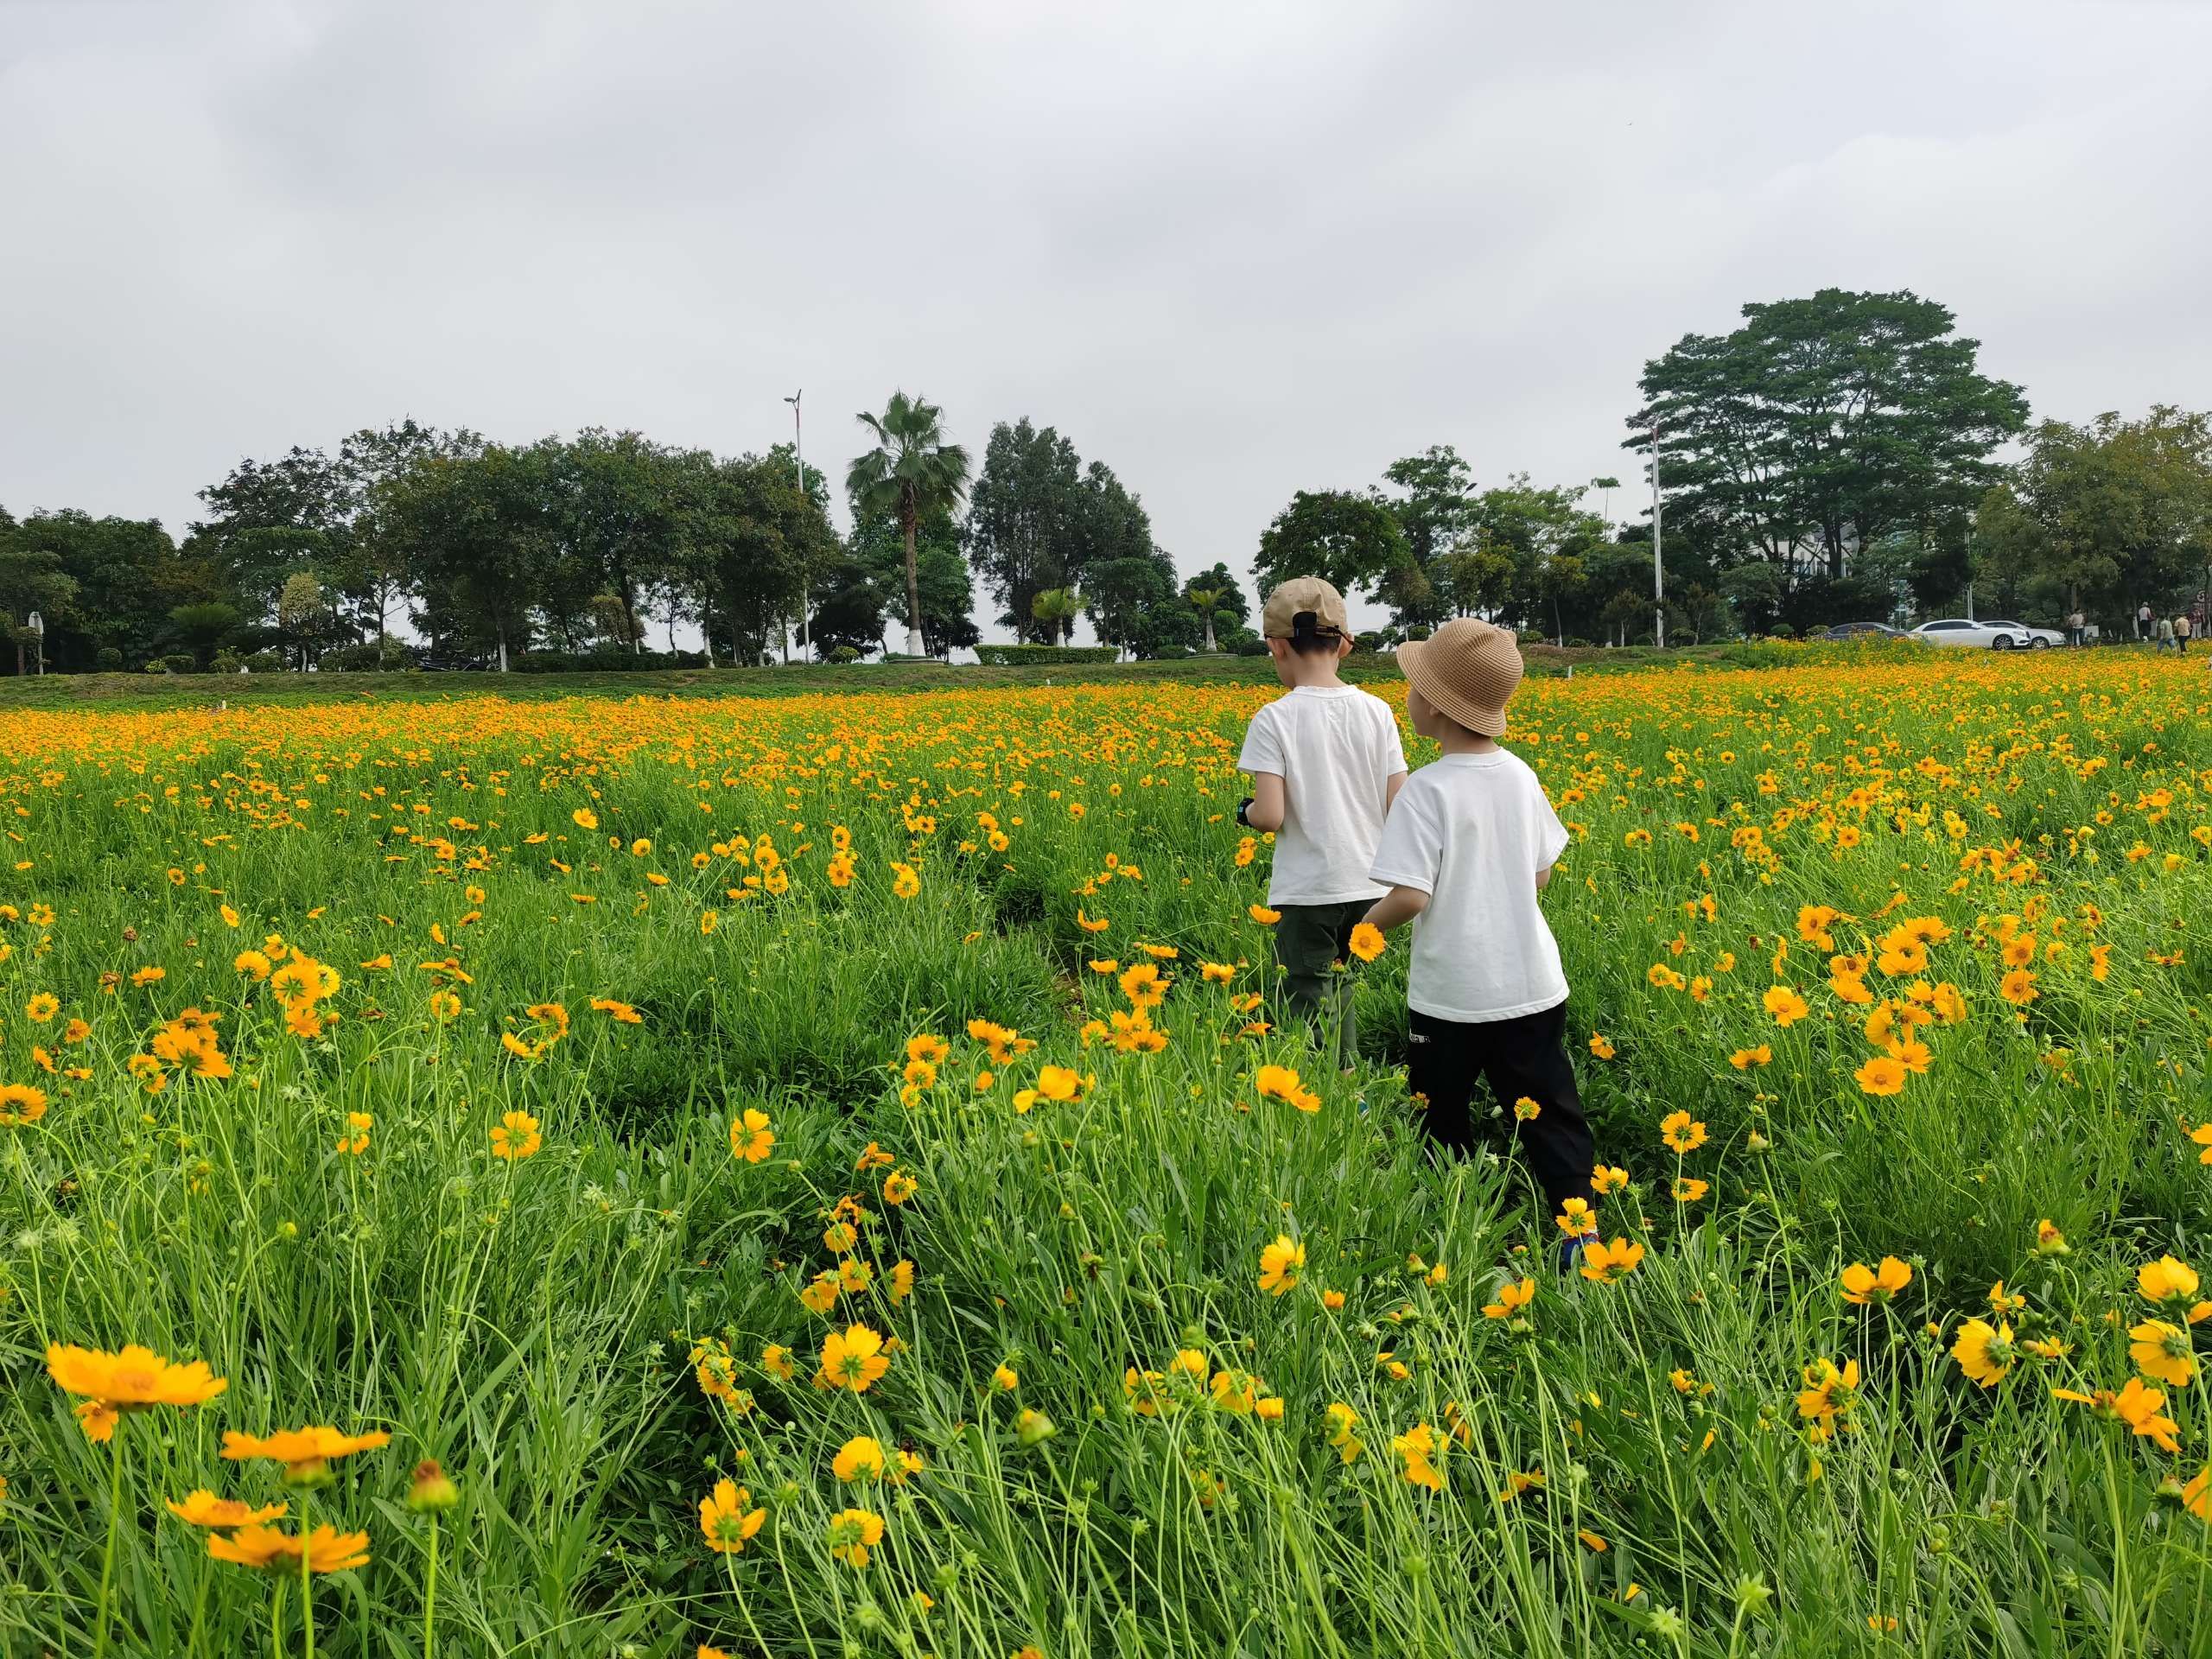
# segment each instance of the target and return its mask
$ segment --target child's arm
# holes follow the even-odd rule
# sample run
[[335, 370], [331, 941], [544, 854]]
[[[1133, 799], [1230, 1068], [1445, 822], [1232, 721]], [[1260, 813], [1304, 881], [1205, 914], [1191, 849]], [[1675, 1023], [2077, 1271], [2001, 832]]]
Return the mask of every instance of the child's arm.
[[1535, 872], [1535, 887], [1541, 891], [1547, 887], [1553, 874], [1553, 867], [1548, 866]]
[[1254, 801], [1245, 812], [1245, 822], [1251, 829], [1263, 833], [1281, 831], [1287, 813], [1287, 801], [1284, 780], [1281, 775], [1268, 772], [1253, 772]]
[[1419, 916], [1427, 907], [1431, 895], [1419, 888], [1401, 885], [1393, 885], [1389, 892], [1374, 903], [1363, 918], [1365, 922], [1387, 933]]
[[1408, 771], [1401, 770], [1389, 775], [1386, 779], [1385, 794], [1385, 809], [1386, 816], [1395, 800], [1408, 775]]

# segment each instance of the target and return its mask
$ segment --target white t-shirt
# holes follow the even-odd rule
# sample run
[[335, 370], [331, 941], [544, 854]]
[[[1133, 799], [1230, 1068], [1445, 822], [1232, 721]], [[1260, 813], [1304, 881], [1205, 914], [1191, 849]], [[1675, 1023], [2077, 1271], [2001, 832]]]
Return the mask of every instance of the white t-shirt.
[[1389, 705], [1355, 686], [1297, 687], [1256, 712], [1249, 726], [1237, 766], [1243, 772], [1279, 775], [1285, 783], [1286, 816], [1275, 840], [1268, 902], [1270, 906], [1345, 903], [1382, 896], [1367, 874], [1382, 830], [1389, 778], [1407, 770], [1399, 730]]
[[1539, 907], [1535, 875], [1554, 863], [1570, 840], [1533, 771], [1519, 757], [1503, 748], [1490, 753], [1447, 754], [1411, 775], [1391, 808], [1370, 873], [1375, 880], [1427, 892], [1430, 903], [1414, 923], [1408, 1001], [1413, 1010], [1445, 1020], [1476, 1024], [1516, 1018], [1554, 1007], [1569, 994], [1555, 941]]

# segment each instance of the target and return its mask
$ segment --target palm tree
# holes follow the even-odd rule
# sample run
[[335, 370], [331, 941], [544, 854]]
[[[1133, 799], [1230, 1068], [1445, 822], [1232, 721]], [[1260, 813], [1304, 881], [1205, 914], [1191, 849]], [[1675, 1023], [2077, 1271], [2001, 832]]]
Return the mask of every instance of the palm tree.
[[1204, 628], [1204, 649], [1206, 654], [1214, 654], [1217, 651], [1214, 627], [1214, 619], [1217, 607], [1223, 596], [1223, 590], [1206, 588], [1193, 588], [1187, 590], [1186, 596], [1189, 601], [1201, 614]]
[[1035, 620], [1046, 626], [1050, 638], [1047, 643], [1064, 644], [1071, 633], [1073, 619], [1082, 612], [1083, 601], [1075, 590], [1065, 587], [1041, 590], [1032, 601], [1032, 615]]
[[917, 564], [917, 529], [923, 517], [954, 510], [966, 493], [971, 461], [964, 447], [944, 442], [940, 408], [899, 391], [893, 393], [880, 418], [862, 411], [856, 417], [876, 438], [876, 448], [853, 461], [848, 473], [848, 488], [860, 511], [895, 514], [903, 534], [906, 594], [906, 655], [924, 656]]

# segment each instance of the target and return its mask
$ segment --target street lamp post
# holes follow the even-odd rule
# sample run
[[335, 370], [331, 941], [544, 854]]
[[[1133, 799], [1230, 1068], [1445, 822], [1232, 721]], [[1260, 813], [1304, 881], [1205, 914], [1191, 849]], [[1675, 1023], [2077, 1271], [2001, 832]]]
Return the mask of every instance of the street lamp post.
[[[803, 389], [784, 399], [794, 409], [794, 454], [798, 488], [803, 499], [808, 498], [803, 458], [803, 436], [801, 416]], [[810, 607], [810, 588], [807, 571], [802, 560], [801, 576], [801, 639], [803, 660], [810, 660], [811, 656], [809, 611]]]

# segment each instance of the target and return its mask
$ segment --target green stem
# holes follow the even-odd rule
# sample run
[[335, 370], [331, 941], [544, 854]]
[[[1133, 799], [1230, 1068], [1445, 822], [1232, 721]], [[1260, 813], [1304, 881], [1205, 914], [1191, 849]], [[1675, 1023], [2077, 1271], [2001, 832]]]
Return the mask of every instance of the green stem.
[[186, 1650], [188, 1659], [199, 1652], [204, 1629], [205, 1608], [213, 1573], [211, 1562], [202, 1559], [195, 1596], [193, 1618]]
[[434, 1659], [434, 1616], [438, 1554], [439, 1524], [437, 1515], [434, 1510], [430, 1515], [423, 1619], [423, 1649], [425, 1659]]
[[284, 1646], [283, 1635], [282, 1611], [287, 1581], [279, 1576], [276, 1580], [272, 1599], [270, 1629], [272, 1647], [271, 1651], [276, 1659], [283, 1659]]
[[118, 1421], [111, 1431], [111, 1467], [110, 1513], [96, 1615], [94, 1659], [101, 1659], [107, 1647], [111, 1591], [120, 1526], [120, 1510], [124, 1471], [123, 1442]]
[[311, 1568], [311, 1503], [308, 1489], [302, 1487], [300, 1496], [299, 1539], [302, 1546], [300, 1576], [305, 1659], [314, 1659], [315, 1649], [315, 1630], [312, 1609]]

